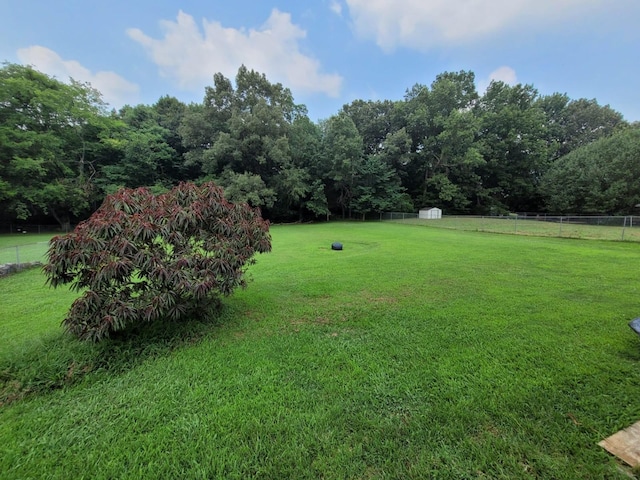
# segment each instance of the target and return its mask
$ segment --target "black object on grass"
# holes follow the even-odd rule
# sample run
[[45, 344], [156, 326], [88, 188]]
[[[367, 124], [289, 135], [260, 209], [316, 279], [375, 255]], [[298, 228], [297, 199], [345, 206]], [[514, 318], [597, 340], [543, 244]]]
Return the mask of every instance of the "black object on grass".
[[338, 242], [334, 242], [333, 244], [332, 242], [331, 249], [334, 250], [342, 250], [343, 248], [343, 247], [342, 243]]

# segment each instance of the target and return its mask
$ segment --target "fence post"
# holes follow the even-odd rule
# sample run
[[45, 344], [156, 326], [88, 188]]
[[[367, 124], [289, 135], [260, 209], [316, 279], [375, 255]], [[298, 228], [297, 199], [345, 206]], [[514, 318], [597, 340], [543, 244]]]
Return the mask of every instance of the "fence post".
[[624, 217], [624, 218], [622, 231], [621, 240], [624, 240], [625, 229], [626, 227], [627, 216]]
[[563, 220], [562, 216], [560, 216], [559, 237], [562, 237], [562, 220]]
[[20, 263], [19, 250], [19, 246], [17, 246], [15, 247], [16, 251], [16, 263], [19, 267]]

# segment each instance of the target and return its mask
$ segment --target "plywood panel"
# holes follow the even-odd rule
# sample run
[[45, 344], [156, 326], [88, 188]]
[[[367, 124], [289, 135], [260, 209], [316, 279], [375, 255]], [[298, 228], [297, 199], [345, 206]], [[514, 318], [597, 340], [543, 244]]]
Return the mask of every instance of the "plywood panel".
[[627, 428], [618, 432], [603, 440], [597, 444], [633, 467], [640, 465], [640, 421]]

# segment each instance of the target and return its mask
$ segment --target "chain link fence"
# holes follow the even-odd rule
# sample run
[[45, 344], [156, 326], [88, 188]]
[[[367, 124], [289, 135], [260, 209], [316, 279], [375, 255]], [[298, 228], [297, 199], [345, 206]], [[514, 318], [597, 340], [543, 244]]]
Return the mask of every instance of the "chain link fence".
[[0, 222], [0, 257], [0, 277], [34, 266], [47, 263], [48, 239], [56, 234], [61, 234], [65, 233], [59, 225], [15, 223], [6, 223]]
[[392, 221], [396, 220], [396, 221], [412, 219], [417, 219], [419, 214], [417, 213], [413, 213], [391, 212], [383, 212], [380, 217], [381, 220]]
[[39, 262], [46, 263], [46, 254], [49, 246], [48, 242], [36, 242], [38, 243], [33, 243], [1, 248], [0, 249], [0, 265], [5, 264], [14, 264], [18, 265], [28, 263]]
[[627, 241], [635, 241], [640, 242], [640, 216], [592, 216], [529, 214], [525, 215], [515, 214], [500, 216], [444, 216], [440, 219], [419, 219], [417, 213], [387, 212], [381, 215], [381, 220], [433, 227], [472, 231], [539, 236]]

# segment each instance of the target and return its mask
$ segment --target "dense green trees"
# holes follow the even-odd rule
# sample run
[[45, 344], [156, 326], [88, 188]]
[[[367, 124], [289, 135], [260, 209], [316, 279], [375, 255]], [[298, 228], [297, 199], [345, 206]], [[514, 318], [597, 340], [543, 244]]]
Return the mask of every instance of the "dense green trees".
[[[5, 222], [47, 215], [64, 226], [90, 215], [106, 195], [124, 187], [146, 186], [160, 193], [183, 181], [215, 181], [231, 200], [259, 207], [268, 218], [284, 221], [328, 216], [365, 217], [386, 210], [409, 210], [438, 205], [447, 213], [560, 212], [623, 212], [634, 194], [626, 192], [617, 204], [613, 199], [633, 170], [630, 152], [637, 141], [618, 112], [589, 99], [571, 100], [565, 93], [540, 96], [534, 86], [493, 82], [482, 95], [476, 91], [474, 73], [466, 71], [440, 73], [430, 85], [413, 85], [401, 101], [352, 101], [326, 120], [314, 123], [285, 86], [269, 82], [264, 75], [242, 66], [233, 81], [217, 72], [201, 103], [186, 104], [166, 95], [152, 105], [125, 106], [118, 111], [107, 111], [95, 89], [76, 82], [66, 84], [24, 66], [6, 64], [0, 71], [0, 215]], [[569, 197], [579, 190], [588, 201]], [[594, 181], [598, 174], [608, 181]]]
[[24, 220], [39, 214], [49, 215], [60, 223], [61, 227], [68, 227], [72, 216], [77, 216], [89, 214], [91, 202], [98, 193], [94, 191], [92, 182], [96, 172], [98, 160], [108, 156], [110, 148], [103, 142], [103, 134], [108, 128], [100, 94], [88, 85], [75, 82], [64, 84], [29, 67], [10, 64], [0, 69], [0, 209], [11, 218]]
[[182, 160], [179, 154], [170, 144], [171, 132], [160, 125], [158, 112], [152, 107], [139, 105], [134, 107], [127, 106], [121, 109], [117, 116], [119, 128], [113, 134], [112, 140], [116, 141], [117, 149], [117, 154], [112, 157], [113, 163], [102, 165], [100, 183], [106, 193], [115, 193], [120, 187], [134, 188], [140, 186], [154, 186], [161, 189], [171, 186], [176, 180], [181, 180]]
[[397, 121], [404, 129], [411, 139], [411, 162], [406, 164], [408, 175], [403, 177], [407, 188], [417, 207], [438, 205], [448, 211], [469, 211], [477, 201], [477, 192], [480, 183], [476, 173], [477, 169], [484, 161], [478, 151], [477, 137], [479, 128], [479, 121], [474, 108], [478, 98], [474, 83], [474, 73], [462, 71], [455, 73], [445, 73], [437, 76], [431, 86], [417, 85], [407, 92], [404, 102], [398, 108], [401, 112]]
[[537, 92], [531, 85], [520, 85], [510, 86], [502, 82], [492, 82], [477, 106], [481, 125], [480, 132], [479, 151], [486, 162], [480, 172], [490, 202], [489, 206], [498, 211], [540, 211], [542, 202], [539, 192], [539, 182], [547, 167], [548, 153], [548, 144], [545, 140], [546, 136], [546, 123], [544, 111], [536, 105]]
[[623, 128], [610, 136], [601, 138], [578, 148], [556, 161], [543, 178], [542, 189], [548, 210], [559, 212], [571, 212], [581, 214], [607, 213], [612, 214], [637, 214], [640, 198], [640, 126]]
[[344, 112], [331, 117], [326, 123], [323, 138], [323, 157], [328, 168], [327, 179], [330, 179], [337, 198], [337, 203], [341, 210], [342, 216], [351, 215], [350, 207], [357, 175], [363, 159], [363, 141], [353, 121]]
[[292, 136], [296, 139], [298, 146], [302, 147], [301, 156], [314, 155], [306, 151], [303, 126], [294, 124], [306, 118], [305, 108], [294, 104], [291, 92], [280, 84], [271, 84], [263, 75], [242, 66], [237, 73], [234, 88], [230, 80], [219, 74], [214, 75], [214, 87], [207, 87], [204, 101], [201, 106], [191, 106], [187, 108], [181, 130], [184, 145], [190, 150], [185, 157], [189, 162], [200, 166], [200, 176], [213, 179], [222, 185], [227, 193], [239, 201], [249, 201], [252, 205], [262, 207], [273, 216], [284, 217], [300, 212], [311, 189], [309, 171], [291, 147]]

